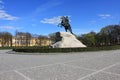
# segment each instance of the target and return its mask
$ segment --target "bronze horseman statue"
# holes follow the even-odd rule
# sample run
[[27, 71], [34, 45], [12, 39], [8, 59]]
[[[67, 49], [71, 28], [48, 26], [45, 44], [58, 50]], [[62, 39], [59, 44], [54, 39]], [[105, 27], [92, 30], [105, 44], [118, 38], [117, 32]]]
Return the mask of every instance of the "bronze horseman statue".
[[73, 34], [70, 23], [69, 22], [68, 16], [62, 16], [61, 19], [61, 23], [58, 25], [62, 27], [63, 25], [63, 28], [64, 26], [66, 33], [68, 29], [72, 34]]

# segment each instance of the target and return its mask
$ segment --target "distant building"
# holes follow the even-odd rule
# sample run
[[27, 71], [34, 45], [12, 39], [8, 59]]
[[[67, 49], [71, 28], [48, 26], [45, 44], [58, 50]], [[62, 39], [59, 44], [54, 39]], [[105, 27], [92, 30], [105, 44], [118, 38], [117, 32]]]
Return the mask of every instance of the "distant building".
[[36, 42], [38, 38], [36, 37], [32, 37], [30, 41], [30, 46], [37, 46], [37, 43]]
[[27, 37], [24, 35], [16, 35], [18, 36], [14, 36], [12, 37], [12, 41], [13, 42], [9, 41], [5, 44], [1, 44], [4, 42], [0, 36], [0, 47], [7, 46], [11, 46], [15, 47], [16, 45], [16, 47], [23, 46], [49, 46], [51, 44], [51, 40], [48, 38], [44, 38], [38, 39], [38, 37], [25, 38]]
[[[40, 41], [37, 37], [32, 37], [30, 40], [30, 42], [28, 46], [49, 46], [51, 44], [51, 40], [49, 38], [45, 39], [41, 39]], [[12, 40], [12, 46], [26, 46], [27, 44], [26, 45], [26, 40], [23, 36], [22, 38], [17, 37], [13, 37]]]
[[15, 34], [17, 35], [12, 38], [12, 45], [15, 46], [30, 46], [30, 41], [32, 37], [31, 38], [31, 34], [30, 36], [29, 33], [18, 32], [19, 33]]
[[51, 44], [51, 40], [48, 38], [40, 38], [42, 39], [37, 39], [36, 42], [36, 46], [49, 46]]

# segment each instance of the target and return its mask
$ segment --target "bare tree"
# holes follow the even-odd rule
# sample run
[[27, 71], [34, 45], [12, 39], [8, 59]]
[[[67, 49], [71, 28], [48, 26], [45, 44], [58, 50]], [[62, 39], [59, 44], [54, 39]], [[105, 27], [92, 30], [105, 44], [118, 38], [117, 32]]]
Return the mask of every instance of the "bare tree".
[[11, 47], [12, 45], [12, 34], [8, 32], [2, 32], [1, 31], [0, 36], [2, 40], [1, 41], [2, 47], [8, 46]]
[[49, 38], [47, 36], [39, 35], [38, 37], [38, 41], [37, 42], [38, 46], [44, 46], [46, 44], [46, 40]]
[[25, 34], [26, 38], [26, 46], [30, 46], [30, 42], [31, 38], [32, 37], [30, 33], [26, 32]]
[[30, 42], [31, 38], [32, 37], [30, 33], [26, 32], [27, 33], [21, 32], [16, 32], [16, 44], [19, 46], [30, 46]]

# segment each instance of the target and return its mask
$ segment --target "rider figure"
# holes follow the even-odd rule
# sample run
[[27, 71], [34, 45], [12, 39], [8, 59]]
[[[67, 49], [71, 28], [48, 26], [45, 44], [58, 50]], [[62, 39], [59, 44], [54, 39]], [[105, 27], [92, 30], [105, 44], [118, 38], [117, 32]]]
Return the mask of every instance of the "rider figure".
[[70, 27], [68, 16], [64, 17], [65, 16], [61, 17], [62, 21], [61, 20], [61, 25], [64, 27], [66, 32], [67, 32], [67, 28], [73, 35], [72, 31], [71, 26]]

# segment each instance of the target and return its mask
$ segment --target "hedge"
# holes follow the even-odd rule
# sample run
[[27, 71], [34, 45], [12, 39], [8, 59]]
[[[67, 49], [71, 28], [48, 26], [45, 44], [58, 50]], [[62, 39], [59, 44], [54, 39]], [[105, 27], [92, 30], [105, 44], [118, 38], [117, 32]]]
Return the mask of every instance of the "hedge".
[[12, 49], [14, 48], [11, 47], [0, 47], [0, 50]]
[[20, 52], [34, 53], [55, 53], [58, 52], [56, 53], [61, 52], [65, 52], [63, 53], [70, 52], [77, 52], [90, 51], [94, 51], [107, 50], [113, 50], [120, 49], [120, 46], [118, 45], [116, 46], [110, 46], [98, 47], [94, 47], [80, 48], [52, 48], [44, 47], [46, 48], [42, 47], [21, 47], [13, 48], [13, 51]]

